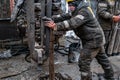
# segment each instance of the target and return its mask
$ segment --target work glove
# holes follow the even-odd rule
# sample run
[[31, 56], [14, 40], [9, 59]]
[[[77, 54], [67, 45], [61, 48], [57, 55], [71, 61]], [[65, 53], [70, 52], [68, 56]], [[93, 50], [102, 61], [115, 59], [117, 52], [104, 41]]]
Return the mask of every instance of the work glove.
[[115, 22], [119, 22], [120, 20], [120, 16], [113, 16], [113, 21]]
[[53, 29], [57, 26], [56, 25], [52, 19], [51, 18], [43, 17], [42, 20], [44, 21], [44, 25], [52, 29]]

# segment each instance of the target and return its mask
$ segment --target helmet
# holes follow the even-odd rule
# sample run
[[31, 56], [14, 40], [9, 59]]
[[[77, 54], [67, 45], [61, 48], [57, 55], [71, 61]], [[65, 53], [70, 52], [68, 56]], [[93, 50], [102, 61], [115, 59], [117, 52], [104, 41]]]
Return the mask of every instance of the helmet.
[[83, 1], [81, 0], [65, 0], [68, 2], [79, 1]]
[[68, 2], [73, 2], [75, 0], [65, 0]]

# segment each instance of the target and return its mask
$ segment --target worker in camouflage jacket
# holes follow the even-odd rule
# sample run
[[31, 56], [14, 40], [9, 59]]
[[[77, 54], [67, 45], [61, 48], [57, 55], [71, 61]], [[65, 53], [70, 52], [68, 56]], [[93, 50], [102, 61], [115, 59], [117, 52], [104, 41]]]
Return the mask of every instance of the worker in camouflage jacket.
[[[80, 54], [79, 60], [79, 64], [81, 75], [81, 80], [91, 80], [91, 78], [90, 65], [93, 59], [94, 58], [98, 59], [97, 60], [102, 66], [105, 72], [105, 78], [108, 80], [114, 80], [113, 77], [113, 70], [107, 56], [106, 56], [104, 48], [105, 40], [104, 34], [103, 31], [100, 26], [91, 9], [86, 2], [87, 1], [81, 0], [80, 0], [78, 5], [76, 4], [75, 6], [75, 2], [73, 2], [70, 4], [69, 5], [70, 10], [74, 12], [72, 12], [72, 17], [69, 17], [71, 16], [67, 14], [55, 19], [54, 17], [55, 22], [53, 21], [45, 21], [45, 25], [54, 30], [60, 31], [61, 30], [69, 30], [73, 29], [77, 36], [81, 38], [83, 46], [83, 48]], [[59, 22], [55, 23], [58, 19], [63, 22]]]
[[99, 22], [104, 31], [105, 36], [106, 40], [106, 46], [108, 44], [108, 40], [110, 35], [110, 30], [111, 32], [112, 28], [113, 23], [119, 22], [120, 20], [120, 15], [119, 17], [120, 11], [120, 10], [115, 10], [115, 1], [117, 0], [99, 0], [98, 5], [98, 9], [97, 14]]

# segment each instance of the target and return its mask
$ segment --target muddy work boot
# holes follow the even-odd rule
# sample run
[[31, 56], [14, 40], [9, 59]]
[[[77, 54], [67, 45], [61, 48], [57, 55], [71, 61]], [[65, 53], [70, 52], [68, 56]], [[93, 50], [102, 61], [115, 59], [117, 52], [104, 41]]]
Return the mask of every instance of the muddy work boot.
[[105, 78], [105, 80], [115, 80], [115, 78], [113, 77], [107, 77], [109, 78]]
[[117, 80], [112, 76], [105, 76], [105, 74], [98, 74], [99, 80]]
[[109, 67], [104, 68], [105, 72], [104, 74], [104, 78], [107, 80], [115, 80], [114, 77], [114, 72], [112, 68], [112, 66], [107, 66]]
[[92, 73], [90, 74], [85, 72], [81, 72], [81, 80], [92, 80]]

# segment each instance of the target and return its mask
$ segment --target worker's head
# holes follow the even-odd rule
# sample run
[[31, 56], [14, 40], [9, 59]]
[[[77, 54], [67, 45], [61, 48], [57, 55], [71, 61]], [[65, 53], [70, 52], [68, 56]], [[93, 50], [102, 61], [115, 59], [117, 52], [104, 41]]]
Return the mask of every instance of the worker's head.
[[76, 1], [70, 1], [72, 2], [68, 2], [69, 8], [69, 10], [73, 12], [76, 8], [78, 6]]

